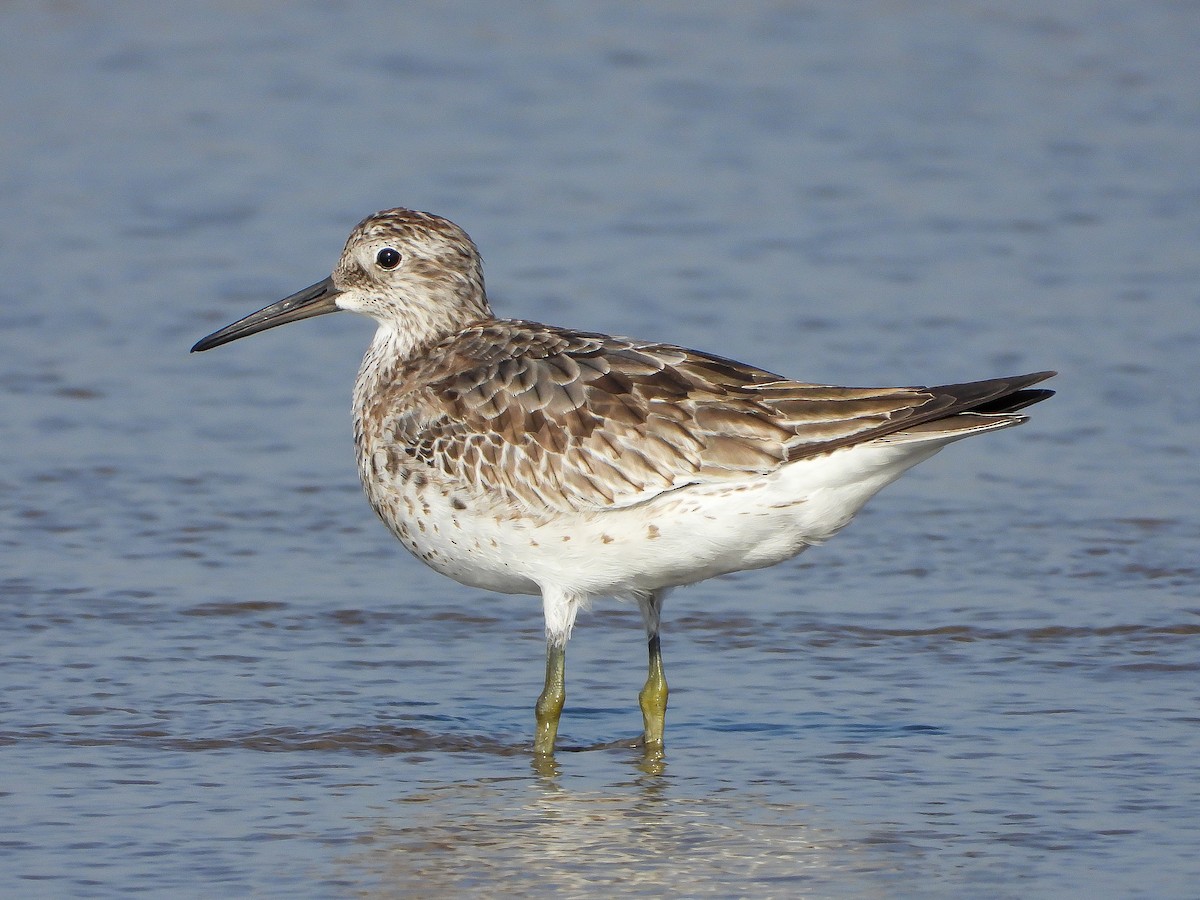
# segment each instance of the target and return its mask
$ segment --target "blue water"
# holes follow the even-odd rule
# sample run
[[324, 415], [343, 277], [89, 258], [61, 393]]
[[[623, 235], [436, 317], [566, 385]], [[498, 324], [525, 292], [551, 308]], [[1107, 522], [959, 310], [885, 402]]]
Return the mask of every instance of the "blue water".
[[[0, 264], [0, 560], [0, 895], [39, 896], [382, 896], [412, 894], [871, 896], [1195, 896], [1200, 795], [1200, 592], [1196, 390], [1200, 368], [1200, 108], [1197, 6], [1170, 2], [769, 4], [261, 3], [6, 4], [0, 8]], [[671, 691], [665, 767], [654, 772], [634, 749], [645, 651], [638, 611], [610, 602], [583, 616], [569, 650], [562, 751], [548, 772], [528, 754], [543, 652], [537, 599], [488, 595], [443, 580], [408, 557], [374, 519], [355, 481], [347, 395], [371, 326], [347, 315], [292, 326], [198, 357], [186, 352], [198, 336], [327, 275], [352, 224], [392, 204], [430, 209], [460, 222], [482, 247], [498, 313], [703, 347], [806, 380], [861, 384], [955, 381], [1057, 367], [1059, 396], [1037, 407], [1028, 426], [957, 445], [889, 488], [836, 540], [790, 563], [681, 590], [667, 601], [663, 639]]]

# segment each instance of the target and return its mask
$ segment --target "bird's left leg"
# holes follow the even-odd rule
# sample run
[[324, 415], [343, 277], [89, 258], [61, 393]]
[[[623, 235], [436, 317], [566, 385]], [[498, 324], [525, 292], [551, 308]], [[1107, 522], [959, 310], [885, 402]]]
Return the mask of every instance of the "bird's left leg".
[[537, 725], [535, 737], [534, 754], [540, 756], [549, 756], [553, 754], [561, 714], [565, 701], [565, 644], [557, 644], [548, 639], [547, 644], [547, 657], [544, 687], [536, 703], [535, 712]]
[[644, 725], [644, 746], [647, 756], [660, 757], [663, 752], [664, 742], [665, 714], [669, 692], [663, 669], [659, 628], [662, 604], [666, 591], [659, 590], [637, 595], [637, 599], [644, 619], [648, 640], [649, 665], [647, 679], [639, 695]]
[[534, 746], [535, 755], [546, 757], [553, 755], [562, 710], [565, 702], [565, 650], [580, 604], [580, 598], [561, 591], [543, 588], [543, 601], [546, 629], [547, 656], [544, 687], [535, 706], [537, 727]]

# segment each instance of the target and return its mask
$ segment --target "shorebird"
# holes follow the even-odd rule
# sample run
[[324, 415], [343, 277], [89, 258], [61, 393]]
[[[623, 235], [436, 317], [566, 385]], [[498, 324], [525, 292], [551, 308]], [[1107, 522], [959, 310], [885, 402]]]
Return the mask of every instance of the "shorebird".
[[535, 755], [553, 754], [564, 698], [565, 649], [579, 610], [601, 595], [636, 600], [644, 619], [649, 655], [648, 676], [640, 695], [646, 755], [661, 758], [667, 695], [658, 629], [666, 591], [723, 574], [778, 564], [831, 537], [879, 490], [950, 442], [1025, 422], [1016, 411], [1051, 396], [1053, 391], [1028, 388], [1056, 373], [1046, 372], [934, 387], [849, 388], [799, 382], [729, 359], [682, 347], [494, 317], [487, 299], [480, 255], [465, 231], [442, 217], [406, 208], [372, 214], [353, 229], [331, 276], [201, 339], [191, 350], [202, 351], [290, 322], [341, 310], [365, 314], [379, 325], [355, 380], [353, 409], [359, 473], [370, 503], [383, 522], [414, 556], [445, 576], [475, 588], [542, 597], [547, 647], [545, 685], [536, 703]]

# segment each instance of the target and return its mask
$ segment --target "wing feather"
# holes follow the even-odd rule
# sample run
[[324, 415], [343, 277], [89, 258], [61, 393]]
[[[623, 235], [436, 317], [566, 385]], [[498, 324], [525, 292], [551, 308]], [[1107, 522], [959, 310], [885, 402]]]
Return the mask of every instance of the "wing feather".
[[668, 345], [645, 343], [515, 321], [493, 321], [470, 327], [410, 364], [376, 408], [393, 411], [382, 427], [408, 448], [408, 455], [433, 465], [483, 498], [502, 495], [518, 505], [573, 511], [631, 505], [687, 485], [737, 480], [772, 471], [791, 461], [821, 454], [989, 404], [1002, 413], [1004, 398], [1049, 374], [936, 388], [846, 388], [800, 383], [726, 359]]

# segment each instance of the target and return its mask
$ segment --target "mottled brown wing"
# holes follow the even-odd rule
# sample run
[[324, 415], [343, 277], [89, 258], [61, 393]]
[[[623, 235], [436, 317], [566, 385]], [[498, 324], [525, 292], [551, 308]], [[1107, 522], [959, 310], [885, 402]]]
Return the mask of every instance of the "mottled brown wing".
[[513, 502], [535, 508], [578, 510], [631, 505], [685, 485], [735, 480], [772, 471], [785, 463], [953, 413], [954, 400], [920, 388], [850, 389], [797, 383], [740, 363], [668, 345], [643, 343], [507, 320], [469, 328], [404, 377], [411, 410], [391, 425], [412, 455], [485, 492], [502, 492]]
[[935, 387], [846, 388], [785, 382], [761, 387], [764, 399], [793, 430], [796, 438], [789, 444], [788, 461], [815, 456], [850, 445], [898, 434], [914, 435], [918, 432], [931, 438], [978, 429], [990, 419], [995, 426], [1017, 424], [1025, 418], [1009, 414], [1054, 395], [1052, 390], [1024, 390], [1029, 386], [1051, 377], [1057, 373], [1046, 371], [1031, 374]]

